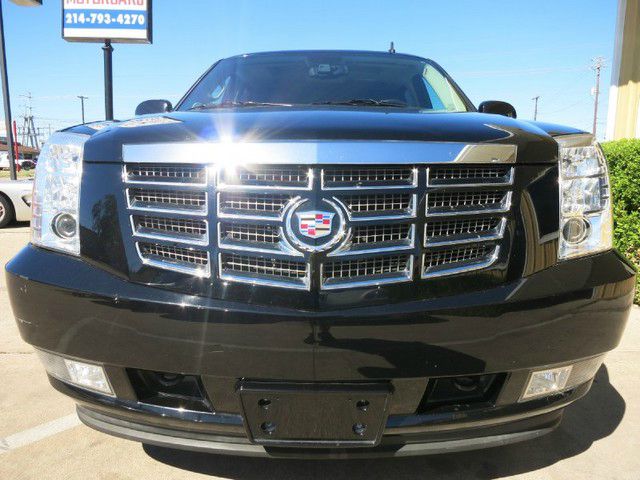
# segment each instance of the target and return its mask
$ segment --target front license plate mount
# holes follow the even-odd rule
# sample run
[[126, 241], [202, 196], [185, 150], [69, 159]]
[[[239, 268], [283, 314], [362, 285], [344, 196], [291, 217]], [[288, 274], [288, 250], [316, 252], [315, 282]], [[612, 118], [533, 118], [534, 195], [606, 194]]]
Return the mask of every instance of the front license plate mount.
[[243, 411], [248, 436], [253, 443], [266, 446], [290, 446], [323, 448], [344, 447], [370, 447], [379, 444], [387, 419], [389, 399], [391, 394], [391, 386], [387, 383], [348, 384], [288, 383], [264, 382], [242, 380], [237, 387]]

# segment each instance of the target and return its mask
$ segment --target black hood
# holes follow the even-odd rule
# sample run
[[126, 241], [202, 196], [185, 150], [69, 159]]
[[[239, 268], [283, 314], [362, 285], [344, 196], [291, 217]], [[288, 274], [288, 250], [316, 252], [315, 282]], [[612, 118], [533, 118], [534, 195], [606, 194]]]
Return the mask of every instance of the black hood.
[[[558, 146], [552, 136], [534, 124], [501, 116], [476, 113], [437, 113], [375, 108], [343, 108], [339, 107], [277, 108], [222, 109], [204, 112], [174, 112], [158, 116], [138, 117], [131, 122], [116, 123], [97, 131], [85, 126], [73, 130], [93, 134], [85, 146], [85, 162], [122, 162], [122, 145], [130, 144], [199, 142], [236, 141], [264, 142], [271, 141], [310, 141], [347, 140], [487, 143], [514, 144], [518, 146], [518, 163], [556, 162]], [[149, 121], [171, 119], [168, 123], [152, 124], [138, 124], [141, 119]]]

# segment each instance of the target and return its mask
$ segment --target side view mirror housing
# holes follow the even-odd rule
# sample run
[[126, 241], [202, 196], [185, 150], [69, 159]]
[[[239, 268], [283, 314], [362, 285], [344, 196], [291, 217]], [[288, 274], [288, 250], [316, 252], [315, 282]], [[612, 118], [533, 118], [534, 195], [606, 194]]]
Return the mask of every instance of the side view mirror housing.
[[510, 104], [506, 102], [500, 101], [496, 101], [492, 100], [490, 101], [484, 101], [479, 105], [478, 110], [481, 113], [496, 114], [501, 115], [512, 118], [517, 118], [517, 114], [515, 108]]
[[151, 100], [147, 100], [143, 102], [138, 105], [135, 111], [136, 116], [140, 115], [151, 114], [166, 113], [172, 111], [173, 107], [170, 101], [157, 99], [153, 99]]

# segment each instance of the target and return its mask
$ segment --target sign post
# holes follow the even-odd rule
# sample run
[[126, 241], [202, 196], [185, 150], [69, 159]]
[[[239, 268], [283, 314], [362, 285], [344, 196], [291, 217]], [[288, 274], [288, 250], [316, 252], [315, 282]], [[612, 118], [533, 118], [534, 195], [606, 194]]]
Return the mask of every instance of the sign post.
[[112, 61], [113, 43], [152, 43], [152, 0], [63, 0], [62, 17], [62, 35], [65, 40], [72, 42], [88, 42], [103, 43], [104, 61], [105, 108], [105, 118], [113, 121], [113, 84]]

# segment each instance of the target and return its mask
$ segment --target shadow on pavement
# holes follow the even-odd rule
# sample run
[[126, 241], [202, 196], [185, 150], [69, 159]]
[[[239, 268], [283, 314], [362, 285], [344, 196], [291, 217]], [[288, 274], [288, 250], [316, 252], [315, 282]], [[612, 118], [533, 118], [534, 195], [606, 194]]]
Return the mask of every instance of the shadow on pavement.
[[401, 478], [406, 479], [443, 478], [469, 478], [490, 479], [535, 471], [584, 452], [596, 441], [610, 435], [620, 423], [624, 415], [626, 406], [624, 400], [610, 383], [607, 370], [604, 364], [600, 369], [590, 392], [566, 410], [560, 427], [550, 434], [539, 439], [503, 447], [460, 453], [396, 459], [313, 461], [264, 459], [224, 456], [182, 451], [148, 445], [143, 446], [145, 452], [156, 460], [178, 468], [219, 477], [242, 480], [302, 478], [309, 479], [378, 479]]
[[30, 222], [16, 222], [14, 221], [2, 229], [0, 229], [0, 232], [11, 232], [12, 230], [21, 229], [25, 228], [30, 226]]

